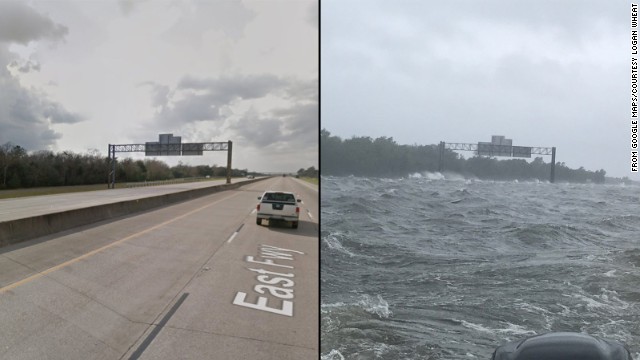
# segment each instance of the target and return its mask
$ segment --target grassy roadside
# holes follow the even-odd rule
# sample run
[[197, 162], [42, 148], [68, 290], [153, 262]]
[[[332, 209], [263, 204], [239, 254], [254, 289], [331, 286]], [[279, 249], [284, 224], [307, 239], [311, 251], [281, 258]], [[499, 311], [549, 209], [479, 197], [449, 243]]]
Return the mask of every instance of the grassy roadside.
[[319, 178], [303, 177], [300, 178], [300, 179], [316, 185], [319, 185]]

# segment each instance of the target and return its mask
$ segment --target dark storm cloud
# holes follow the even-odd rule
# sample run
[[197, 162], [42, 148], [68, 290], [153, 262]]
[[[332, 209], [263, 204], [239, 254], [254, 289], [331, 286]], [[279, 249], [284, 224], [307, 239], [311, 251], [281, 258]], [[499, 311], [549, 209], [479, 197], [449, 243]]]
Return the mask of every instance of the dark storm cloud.
[[69, 31], [65, 26], [55, 23], [49, 18], [40, 14], [22, 1], [2, 1], [0, 4], [0, 42], [14, 42], [22, 44], [27, 44], [31, 41], [40, 39], [59, 40], [63, 38]]
[[[51, 124], [44, 113], [50, 111], [46, 106], [55, 104], [47, 102], [31, 93], [27, 90], [21, 87], [19, 83], [9, 75], [7, 71], [0, 71], [0, 144], [10, 142], [23, 147], [29, 150], [38, 150], [47, 148], [62, 136], [51, 129]], [[4, 59], [0, 55], [0, 61]]]
[[[0, 71], [0, 143], [11, 142], [31, 150], [46, 149], [62, 136], [51, 128], [53, 124], [65, 123], [70, 124], [84, 120], [81, 116], [65, 109], [61, 104], [48, 100], [45, 95], [23, 88], [16, 79], [11, 76], [7, 71]], [[0, 55], [0, 62], [4, 59]]]
[[20, 2], [0, 2], [0, 144], [10, 142], [30, 150], [46, 149], [62, 136], [52, 129], [52, 125], [62, 123], [71, 124], [84, 120], [81, 116], [65, 109], [63, 105], [48, 99], [46, 95], [36, 90], [23, 87], [18, 78], [11, 73], [10, 69], [15, 70], [19, 73], [24, 73], [40, 69], [40, 63], [22, 59], [8, 50], [10, 44], [15, 42], [24, 44], [41, 39], [61, 40], [67, 32], [66, 27], [56, 24], [50, 19], [38, 13], [30, 7]]

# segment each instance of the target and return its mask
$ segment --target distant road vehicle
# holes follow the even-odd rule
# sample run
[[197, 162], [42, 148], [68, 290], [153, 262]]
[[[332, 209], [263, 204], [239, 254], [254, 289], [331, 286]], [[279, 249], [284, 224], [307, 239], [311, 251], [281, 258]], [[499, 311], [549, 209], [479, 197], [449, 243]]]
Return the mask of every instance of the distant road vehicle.
[[296, 198], [295, 194], [290, 192], [270, 191], [266, 191], [263, 195], [258, 197], [259, 202], [257, 206], [257, 215], [256, 224], [261, 225], [264, 218], [265, 219], [270, 221], [275, 220], [288, 221], [292, 223], [292, 228], [296, 229], [298, 226], [299, 215], [300, 209], [298, 204], [302, 200]]

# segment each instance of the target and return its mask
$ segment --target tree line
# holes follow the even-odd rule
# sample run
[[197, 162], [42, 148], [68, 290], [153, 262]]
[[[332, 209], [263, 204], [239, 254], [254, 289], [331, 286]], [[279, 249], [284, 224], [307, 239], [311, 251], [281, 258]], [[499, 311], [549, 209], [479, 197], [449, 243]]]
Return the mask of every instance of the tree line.
[[[347, 140], [330, 134], [326, 129], [322, 129], [320, 142], [321, 154], [321, 170], [323, 175], [339, 175], [401, 177], [420, 172], [437, 172], [439, 163], [439, 145], [399, 145], [390, 137], [381, 137], [374, 139], [367, 137], [353, 137]], [[529, 180], [536, 179], [547, 182], [550, 176], [551, 164], [545, 163], [540, 156], [529, 162], [523, 159], [498, 160], [494, 158], [476, 156], [466, 159], [454, 151], [445, 149], [443, 156], [446, 171], [458, 173], [468, 177], [475, 177], [481, 179], [506, 180]], [[573, 169], [566, 166], [562, 161], [555, 165], [555, 181], [604, 183], [606, 170], [588, 171], [583, 168]]]
[[[29, 153], [21, 146], [8, 143], [0, 146], [0, 189], [7, 189], [75, 185], [107, 184], [109, 169], [109, 158], [100, 155], [99, 151], [95, 150], [82, 154], [65, 151], [56, 153], [46, 150]], [[116, 177], [118, 182], [131, 182], [165, 180], [178, 178], [199, 177], [226, 177], [227, 171], [226, 166], [206, 165], [193, 166], [181, 164], [171, 167], [165, 163], [156, 159], [134, 160], [130, 158], [118, 160], [116, 168]], [[247, 170], [232, 169], [232, 177], [240, 177], [250, 174]]]
[[315, 178], [319, 177], [319, 171], [312, 166], [306, 169], [302, 168], [298, 170], [297, 175], [297, 176], [302, 177], [306, 177]]

